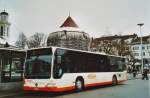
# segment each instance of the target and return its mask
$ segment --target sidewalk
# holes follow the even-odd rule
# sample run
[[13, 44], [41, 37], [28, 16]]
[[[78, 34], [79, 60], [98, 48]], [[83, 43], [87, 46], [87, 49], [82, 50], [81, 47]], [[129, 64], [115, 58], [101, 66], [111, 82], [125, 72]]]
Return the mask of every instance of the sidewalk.
[[[128, 72], [127, 77], [128, 80], [137, 79], [142, 79], [142, 74], [140, 73], [139, 72], [136, 76], [136, 78], [134, 78], [132, 72], [130, 75]], [[147, 75], [150, 77], [150, 74]]]
[[24, 93], [22, 90], [16, 91], [10, 90], [6, 91], [8, 90], [4, 91], [0, 91], [0, 98], [4, 97], [8, 97], [18, 95]]
[[141, 79], [142, 78], [142, 74], [138, 74], [137, 73], [136, 78], [134, 78], [132, 72], [130, 75], [128, 72], [127, 77], [128, 80], [137, 79]]

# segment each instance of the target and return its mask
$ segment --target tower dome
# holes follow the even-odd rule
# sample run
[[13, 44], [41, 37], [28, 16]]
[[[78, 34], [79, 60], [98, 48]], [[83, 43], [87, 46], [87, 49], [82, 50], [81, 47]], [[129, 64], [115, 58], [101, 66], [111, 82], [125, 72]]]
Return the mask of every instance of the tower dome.
[[6, 12], [4, 11], [0, 13], [0, 15], [8, 15], [6, 16], [10, 15]]
[[60, 27], [59, 29], [61, 30], [54, 32], [50, 33], [48, 37], [47, 44], [49, 46], [55, 46], [69, 48], [83, 50], [89, 50], [90, 40], [89, 34], [84, 32], [84, 31], [79, 30], [79, 27], [70, 15], [67, 18]]
[[79, 27], [71, 17], [69, 16], [65, 21], [60, 27], [60, 28], [65, 27], [71, 27], [78, 28]]

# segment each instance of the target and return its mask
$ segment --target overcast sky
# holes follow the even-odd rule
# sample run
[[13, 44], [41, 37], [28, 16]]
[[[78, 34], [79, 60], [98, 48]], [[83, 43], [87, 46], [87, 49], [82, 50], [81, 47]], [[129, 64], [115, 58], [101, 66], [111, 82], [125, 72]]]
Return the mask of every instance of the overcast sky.
[[19, 32], [23, 32], [28, 36], [35, 33], [36, 32], [42, 32], [46, 34], [53, 32], [58, 30], [60, 25], [61, 25], [68, 16], [69, 12], [70, 11], [72, 19], [73, 18], [74, 19], [81, 29], [90, 34], [91, 37], [99, 37], [103, 35], [110, 35], [119, 34], [117, 33], [122, 32], [122, 34], [131, 34], [135, 33], [139, 35], [140, 35], [139, 31], [139, 27], [136, 25], [141, 22], [145, 24], [142, 29], [143, 36], [144, 35], [150, 35], [150, 0], [0, 0], [0, 11], [3, 11], [4, 7], [6, 10], [10, 15], [9, 20], [11, 22], [10, 35], [10, 39], [15, 42], [17, 35], [18, 37]]

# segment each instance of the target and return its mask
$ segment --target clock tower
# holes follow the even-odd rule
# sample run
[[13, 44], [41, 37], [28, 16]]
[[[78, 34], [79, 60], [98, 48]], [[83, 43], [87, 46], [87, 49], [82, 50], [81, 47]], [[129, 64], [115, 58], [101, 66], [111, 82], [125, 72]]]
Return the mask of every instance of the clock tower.
[[5, 9], [4, 11], [0, 13], [0, 38], [5, 39], [7, 39], [9, 36], [9, 31], [10, 23], [8, 21], [9, 14], [6, 12], [5, 13]]

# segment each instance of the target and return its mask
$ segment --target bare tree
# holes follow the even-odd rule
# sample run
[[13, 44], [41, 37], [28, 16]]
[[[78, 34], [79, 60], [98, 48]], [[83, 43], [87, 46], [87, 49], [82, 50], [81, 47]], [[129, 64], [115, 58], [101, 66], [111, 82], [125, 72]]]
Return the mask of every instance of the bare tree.
[[102, 40], [101, 40], [93, 42], [94, 43], [94, 47], [96, 50], [94, 51], [105, 52], [103, 53], [114, 55], [125, 56], [129, 55], [127, 56], [131, 55], [131, 52], [129, 48], [130, 48], [128, 44], [125, 40], [126, 39], [110, 39], [112, 40], [108, 39], [104, 39]]
[[35, 48], [44, 46], [44, 44], [42, 44], [46, 42], [44, 42], [45, 40], [45, 38], [43, 33], [35, 33], [35, 34], [28, 38], [27, 43], [28, 48]]
[[24, 49], [27, 41], [27, 39], [24, 33], [22, 33], [24, 32], [20, 33], [18, 39], [15, 44], [16, 44], [17, 47], [22, 48]]

